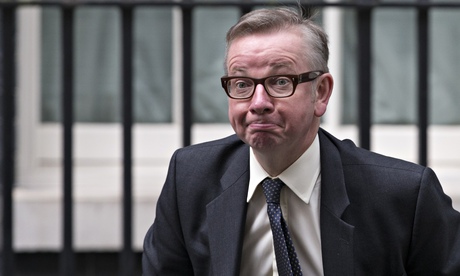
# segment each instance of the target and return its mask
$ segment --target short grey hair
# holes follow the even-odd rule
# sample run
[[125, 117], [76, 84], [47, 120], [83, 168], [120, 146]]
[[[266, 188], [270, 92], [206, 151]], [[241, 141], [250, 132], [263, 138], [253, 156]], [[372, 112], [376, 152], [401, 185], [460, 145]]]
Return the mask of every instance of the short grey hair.
[[305, 57], [310, 63], [309, 65], [315, 70], [321, 70], [325, 72], [329, 72], [328, 65], [329, 52], [328, 45], [328, 36], [320, 26], [314, 22], [312, 18], [305, 15], [303, 9], [300, 7], [296, 10], [292, 8], [284, 7], [268, 8], [255, 10], [243, 15], [237, 23], [228, 30], [226, 37], [226, 44], [227, 46], [225, 62], [225, 70], [227, 70], [227, 59], [228, 51], [233, 41], [239, 38], [254, 34], [267, 33], [294, 28], [299, 28], [303, 35], [306, 47], [305, 52]]

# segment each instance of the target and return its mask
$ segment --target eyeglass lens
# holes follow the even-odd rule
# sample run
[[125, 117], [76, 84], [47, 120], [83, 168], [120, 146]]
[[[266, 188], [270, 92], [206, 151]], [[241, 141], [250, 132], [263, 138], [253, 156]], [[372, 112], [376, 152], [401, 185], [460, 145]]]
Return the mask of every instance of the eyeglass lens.
[[[264, 87], [271, 96], [276, 97], [282, 97], [289, 96], [293, 91], [294, 86], [293, 81], [291, 78], [284, 76], [275, 76], [264, 79], [259, 83], [264, 85]], [[255, 83], [253, 79], [243, 77], [239, 78], [235, 78], [228, 81], [227, 86], [228, 91], [232, 97], [239, 98], [245, 98], [251, 96], [254, 91], [256, 86], [259, 82]]]

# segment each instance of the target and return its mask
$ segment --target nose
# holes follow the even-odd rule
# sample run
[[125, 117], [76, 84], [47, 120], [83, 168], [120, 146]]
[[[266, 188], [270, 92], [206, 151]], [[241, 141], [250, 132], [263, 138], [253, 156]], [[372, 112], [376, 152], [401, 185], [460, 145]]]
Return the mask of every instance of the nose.
[[261, 114], [265, 113], [269, 113], [273, 111], [274, 106], [273, 105], [273, 98], [269, 96], [269, 95], [262, 84], [258, 84], [255, 89], [254, 93], [251, 99], [250, 110], [253, 113]]

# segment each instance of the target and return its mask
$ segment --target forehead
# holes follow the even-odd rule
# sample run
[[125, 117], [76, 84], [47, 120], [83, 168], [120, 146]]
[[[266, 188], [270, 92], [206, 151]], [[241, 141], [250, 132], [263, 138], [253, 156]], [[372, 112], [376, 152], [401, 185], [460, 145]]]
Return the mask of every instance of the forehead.
[[255, 68], [271, 68], [273, 69], [288, 68], [295, 70], [305, 69], [297, 67], [305, 67], [307, 62], [305, 53], [307, 52], [306, 45], [300, 31], [296, 29], [288, 29], [269, 33], [253, 34], [237, 38], [229, 45], [227, 56], [227, 68], [229, 72], [242, 71]]

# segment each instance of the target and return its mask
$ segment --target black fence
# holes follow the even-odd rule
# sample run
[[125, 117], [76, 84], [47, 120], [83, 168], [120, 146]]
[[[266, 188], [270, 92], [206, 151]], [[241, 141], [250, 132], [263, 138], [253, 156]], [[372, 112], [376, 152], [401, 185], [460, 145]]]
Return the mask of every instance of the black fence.
[[[75, 8], [82, 5], [115, 6], [120, 9], [122, 17], [121, 31], [122, 35], [122, 111], [123, 133], [123, 246], [120, 254], [119, 271], [120, 275], [132, 275], [133, 271], [138, 271], [140, 264], [132, 248], [132, 154], [133, 92], [132, 68], [133, 56], [133, 8], [140, 6], [177, 6], [182, 10], [183, 78], [182, 142], [184, 146], [191, 144], [192, 110], [192, 15], [193, 8], [207, 6], [226, 6], [239, 7], [242, 14], [247, 12], [256, 6], [267, 5], [275, 5], [277, 1], [217, 1], [213, 2], [203, 1], [124, 1], [106, 0], [96, 1], [89, 0], [55, 1], [35, 1], [19, 2], [1, 0], [0, 5], [0, 42], [0, 158], [1, 172], [0, 176], [1, 202], [0, 275], [15, 275], [15, 253], [13, 247], [13, 201], [12, 192], [15, 181], [15, 112], [16, 98], [15, 94], [16, 14], [19, 7], [24, 5], [47, 6], [56, 6], [60, 8], [62, 17], [62, 89], [63, 161], [62, 165], [63, 177], [62, 181], [63, 203], [63, 231], [62, 250], [59, 254], [60, 275], [76, 275], [76, 258], [73, 246], [73, 224], [72, 181], [73, 172], [72, 131], [74, 122], [73, 113], [73, 72], [74, 68], [73, 29]], [[360, 0], [345, 2], [301, 1], [305, 8], [332, 6], [355, 9], [357, 13], [356, 29], [358, 34], [359, 56], [358, 65], [359, 115], [359, 142], [361, 147], [370, 148], [371, 108], [371, 33], [372, 11], [376, 8], [416, 8], [418, 15], [418, 141], [419, 164], [427, 165], [428, 90], [429, 54], [428, 50], [429, 28], [429, 10], [435, 8], [460, 8], [460, 2], [431, 2], [423, 0], [409, 2]], [[283, 5], [297, 5], [296, 1], [288, 2], [283, 1]]]

